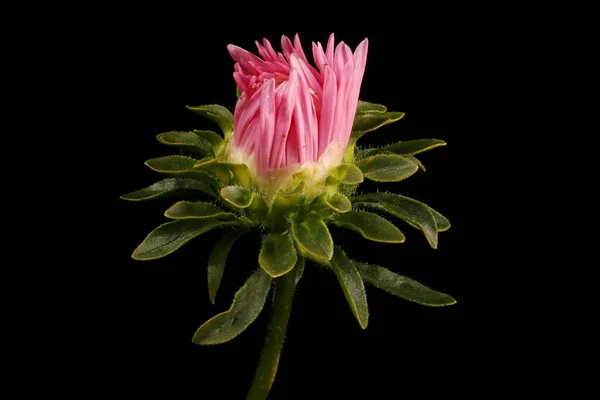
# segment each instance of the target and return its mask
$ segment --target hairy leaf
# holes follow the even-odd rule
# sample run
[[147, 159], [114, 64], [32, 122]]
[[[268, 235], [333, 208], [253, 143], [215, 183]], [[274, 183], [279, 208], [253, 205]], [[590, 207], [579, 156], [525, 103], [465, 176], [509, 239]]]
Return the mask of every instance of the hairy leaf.
[[258, 316], [263, 308], [272, 283], [272, 279], [269, 275], [259, 268], [236, 293], [230, 309], [213, 317], [203, 324], [195, 333], [192, 340], [195, 344], [204, 345], [211, 345], [224, 343], [234, 338], [244, 331]]
[[134, 251], [131, 257], [137, 260], [151, 260], [160, 258], [169, 255], [191, 240], [200, 235], [213, 229], [220, 227], [237, 225], [237, 222], [217, 220], [218, 219], [188, 219], [184, 220], [178, 220], [161, 225], [152, 231]]

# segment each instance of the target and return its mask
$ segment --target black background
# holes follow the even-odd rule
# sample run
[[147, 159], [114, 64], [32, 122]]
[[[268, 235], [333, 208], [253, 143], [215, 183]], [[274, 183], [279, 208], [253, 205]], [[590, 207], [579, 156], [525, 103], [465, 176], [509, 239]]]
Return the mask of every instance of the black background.
[[[214, 394], [229, 399], [244, 398], [259, 358], [269, 314], [268, 307], [242, 335], [221, 346], [201, 347], [190, 343], [194, 331], [208, 318], [227, 309], [235, 292], [257, 265], [259, 236], [247, 236], [233, 247], [215, 306], [211, 305], [207, 294], [206, 261], [219, 235], [215, 232], [203, 235], [166, 258], [150, 262], [136, 262], [130, 258], [131, 252], [154, 227], [166, 221], [162, 213], [174, 200], [139, 203], [120, 201], [117, 196], [146, 186], [162, 178], [142, 164], [146, 159], [174, 153], [157, 142], [154, 136], [168, 130], [219, 129], [210, 122], [186, 110], [185, 105], [221, 104], [233, 110], [236, 98], [232, 75], [233, 63], [225, 48], [229, 42], [255, 52], [254, 41], [267, 37], [278, 50], [280, 36], [299, 34], [310, 59], [310, 41], [326, 42], [330, 32], [354, 49], [364, 37], [369, 37], [369, 53], [360, 99], [386, 105], [389, 110], [406, 112], [404, 119], [365, 136], [362, 143], [377, 144], [428, 137], [444, 139], [449, 145], [419, 156], [428, 170], [395, 184], [362, 184], [361, 190], [388, 190], [419, 199], [448, 216], [453, 227], [440, 235], [438, 250], [430, 249], [422, 233], [398, 221], [407, 238], [404, 244], [369, 243], [353, 232], [331, 229], [336, 244], [341, 244], [351, 258], [381, 265], [455, 297], [459, 303], [451, 307], [429, 308], [408, 302], [367, 286], [370, 316], [368, 329], [362, 330], [351, 313], [333, 273], [308, 264], [296, 294], [286, 342], [272, 394], [272, 399], [339, 398], [401, 398], [406, 391], [462, 393], [473, 376], [476, 347], [472, 339], [479, 331], [476, 322], [483, 316], [472, 290], [481, 272], [477, 232], [473, 209], [479, 180], [470, 153], [479, 128], [473, 99], [478, 61], [466, 30], [458, 24], [424, 23], [400, 30], [390, 20], [385, 31], [358, 24], [312, 24], [249, 25], [236, 30], [207, 25], [206, 15], [198, 24], [177, 19], [120, 24], [106, 48], [98, 83], [115, 99], [99, 117], [112, 133], [109, 203], [112, 221], [120, 221], [107, 240], [111, 266], [96, 270], [94, 278], [106, 283], [97, 311], [105, 329], [103, 340], [110, 366], [102, 372], [101, 388], [133, 394], [170, 393], [163, 398], [212, 398]], [[410, 22], [410, 15], [398, 15], [397, 26]]]

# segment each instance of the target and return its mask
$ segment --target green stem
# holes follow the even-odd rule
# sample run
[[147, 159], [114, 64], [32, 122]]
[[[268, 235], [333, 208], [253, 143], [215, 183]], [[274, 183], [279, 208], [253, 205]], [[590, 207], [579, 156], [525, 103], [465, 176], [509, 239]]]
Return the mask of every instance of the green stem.
[[272, 307], [272, 313], [262, 354], [257, 369], [255, 376], [248, 394], [246, 400], [265, 400], [274, 382], [285, 337], [291, 310], [296, 283], [296, 278], [298, 267], [275, 280], [275, 292]]

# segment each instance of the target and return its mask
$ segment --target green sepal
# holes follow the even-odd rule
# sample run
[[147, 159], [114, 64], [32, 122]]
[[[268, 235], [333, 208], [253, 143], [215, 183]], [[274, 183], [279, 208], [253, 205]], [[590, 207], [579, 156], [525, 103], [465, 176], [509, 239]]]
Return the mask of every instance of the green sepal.
[[331, 181], [338, 182], [348, 185], [352, 185], [362, 183], [364, 179], [363, 174], [359, 167], [353, 164], [344, 164], [332, 169], [328, 178], [328, 183], [331, 183]]
[[384, 105], [377, 104], [359, 100], [357, 107], [356, 114], [357, 116], [362, 114], [379, 113], [384, 113], [388, 110], [387, 109]]
[[259, 255], [259, 264], [262, 269], [274, 279], [291, 271], [298, 260], [297, 253], [292, 240], [288, 234], [270, 233], [264, 238]]
[[305, 220], [301, 222], [295, 221], [292, 222], [292, 233], [297, 246], [298, 253], [302, 256], [318, 263], [326, 265], [333, 255], [333, 240], [329, 231], [326, 225], [320, 216], [314, 213], [310, 213]]
[[268, 211], [268, 207], [265, 200], [258, 193], [253, 193], [252, 201], [250, 205], [246, 210], [248, 213], [250, 218], [258, 222], [262, 222], [267, 215]]
[[356, 116], [353, 124], [352, 131], [349, 143], [354, 145], [360, 137], [367, 133], [386, 125], [390, 124], [399, 120], [405, 116], [405, 113], [401, 112], [377, 112], [373, 113], [361, 114]]
[[230, 111], [226, 108], [220, 105], [203, 105], [199, 106], [187, 106], [188, 109], [194, 112], [210, 119], [217, 123], [221, 129], [224, 135], [225, 139], [228, 139], [231, 135], [233, 131], [233, 116]]
[[288, 221], [291, 215], [295, 214], [305, 202], [306, 195], [303, 191], [304, 185], [304, 180], [298, 184], [296, 188], [290, 191], [276, 191], [270, 213], [269, 214], [267, 225], [269, 229], [278, 232], [283, 232], [290, 228]]
[[324, 199], [326, 204], [329, 208], [337, 213], [346, 213], [350, 211], [352, 206], [350, 200], [345, 196], [339, 193], [335, 193], [330, 196], [326, 196]]
[[239, 224], [233, 221], [225, 221], [214, 219], [185, 219], [166, 223], [161, 225], [148, 234], [144, 241], [133, 251], [132, 258], [138, 260], [152, 260], [164, 257], [176, 251], [182, 246], [199, 235], [219, 227], [232, 226]]
[[197, 202], [183, 201], [179, 201], [166, 210], [164, 214], [166, 218], [177, 219], [206, 219], [210, 218], [228, 220], [235, 219], [234, 215], [219, 208], [211, 203]]
[[274, 200], [273, 210], [280, 210], [286, 212], [293, 210], [294, 211], [305, 202], [304, 185], [306, 184], [302, 180], [296, 187], [296, 188], [289, 192], [277, 191]]
[[316, 197], [310, 205], [310, 210], [318, 214], [323, 218], [327, 218], [336, 213], [345, 213], [351, 210], [352, 205], [349, 199], [341, 193], [334, 193], [330, 195], [326, 193], [323, 193]]
[[226, 311], [214, 316], [198, 328], [192, 339], [192, 342], [199, 345], [211, 345], [224, 343], [234, 338], [244, 331], [258, 316], [263, 308], [272, 283], [272, 278], [260, 268], [251, 275], [242, 287], [236, 293], [230, 308]]
[[423, 285], [418, 282], [404, 276], [399, 275], [383, 267], [357, 262], [353, 262], [354, 265], [364, 281], [378, 288], [398, 297], [423, 305], [430, 306], [446, 306], [455, 304], [456, 300], [451, 296], [434, 290]]
[[410, 161], [412, 161], [420, 169], [424, 172], [427, 170], [420, 160], [413, 156], [403, 156]]
[[252, 180], [252, 176], [251, 172], [249, 168], [246, 164], [240, 163], [220, 162], [220, 164], [229, 169], [233, 175], [234, 180], [240, 185], [249, 188], [251, 188], [253, 184]]
[[179, 178], [188, 178], [197, 179], [207, 183], [212, 188], [216, 191], [221, 187], [221, 183], [215, 178], [214, 174], [206, 173], [208, 172], [193, 169], [194, 165], [198, 163], [199, 160], [187, 156], [173, 155], [174, 156], [169, 156], [150, 159], [145, 161], [145, 165], [155, 171], [168, 176]]
[[216, 196], [216, 192], [206, 183], [195, 179], [183, 178], [184, 179], [171, 178], [167, 178], [142, 189], [120, 196], [121, 199], [131, 201], [144, 201], [158, 199], [177, 195], [185, 191], [189, 190], [201, 192], [212, 196]]
[[445, 141], [437, 139], [417, 139], [415, 140], [403, 141], [383, 146], [376, 148], [363, 150], [358, 154], [362, 157], [365, 157], [383, 153], [392, 153], [404, 156], [413, 156], [433, 149], [448, 145]]
[[413, 162], [401, 156], [393, 154], [379, 154], [363, 159], [356, 164], [362, 171], [365, 177], [371, 180], [379, 182], [397, 182], [405, 179], [413, 175], [418, 169], [417, 165]]
[[215, 305], [216, 296], [221, 283], [228, 255], [233, 245], [246, 231], [238, 231], [232, 230], [225, 233], [225, 235], [218, 241], [213, 249], [209, 258], [207, 270], [209, 298], [212, 304]]
[[297, 285], [303, 275], [305, 267], [305, 260], [304, 258], [299, 256], [296, 264], [293, 270], [293, 272], [294, 270], [296, 275], [295, 278], [295, 284]]
[[223, 146], [224, 141], [220, 135], [213, 131], [209, 130], [194, 130], [193, 133], [197, 135], [207, 141], [208, 141], [212, 148], [214, 155], [219, 154]]
[[252, 203], [253, 198], [254, 194], [251, 190], [241, 186], [226, 186], [221, 189], [220, 192], [221, 197], [229, 204], [237, 208], [242, 209], [249, 207]]
[[362, 278], [353, 263], [339, 246], [335, 246], [335, 250], [331, 260], [330, 265], [334, 272], [343, 291], [345, 297], [350, 307], [352, 312], [362, 329], [366, 329], [368, 325], [369, 314], [366, 294]]
[[363, 211], [350, 211], [344, 214], [340, 214], [333, 217], [332, 221], [335, 225], [358, 232], [366, 239], [378, 242], [387, 243], [404, 243], [405, 237], [401, 231], [389, 221], [379, 215]]
[[[410, 225], [422, 231], [431, 247], [435, 249], [438, 243], [438, 232], [449, 229], [450, 225], [449, 221], [441, 214], [423, 203], [405, 196], [389, 193], [372, 193], [358, 196], [351, 198], [353, 205], [361, 207], [368, 207], [384, 211], [396, 217], [401, 219]], [[437, 226], [439, 221], [440, 227]]]
[[169, 131], [157, 135], [157, 140], [163, 144], [179, 148], [185, 151], [210, 157], [214, 156], [213, 148], [207, 140], [192, 132], [186, 131]]
[[193, 169], [198, 170], [205, 171], [213, 174], [225, 185], [229, 185], [231, 182], [231, 174], [230, 170], [227, 166], [220, 162], [216, 159], [212, 158], [206, 158], [201, 160], [194, 164]]

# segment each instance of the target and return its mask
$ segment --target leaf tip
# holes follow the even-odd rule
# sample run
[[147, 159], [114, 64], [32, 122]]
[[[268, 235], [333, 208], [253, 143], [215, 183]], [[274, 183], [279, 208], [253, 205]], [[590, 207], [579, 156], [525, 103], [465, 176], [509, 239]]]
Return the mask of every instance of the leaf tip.
[[149, 259], [145, 257], [144, 258], [143, 254], [144, 253], [139, 250], [139, 247], [137, 247], [133, 252], [131, 255], [131, 258], [137, 261], [144, 261]]

